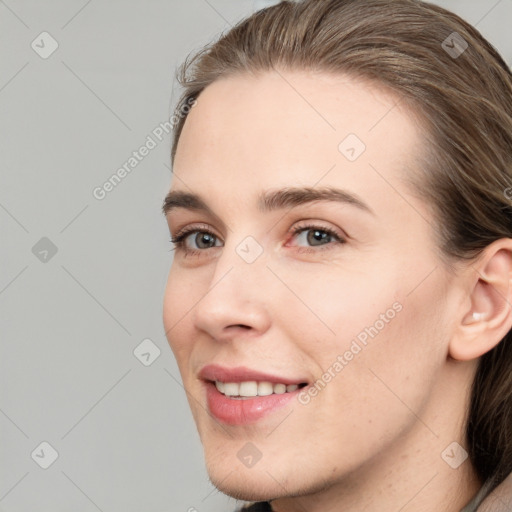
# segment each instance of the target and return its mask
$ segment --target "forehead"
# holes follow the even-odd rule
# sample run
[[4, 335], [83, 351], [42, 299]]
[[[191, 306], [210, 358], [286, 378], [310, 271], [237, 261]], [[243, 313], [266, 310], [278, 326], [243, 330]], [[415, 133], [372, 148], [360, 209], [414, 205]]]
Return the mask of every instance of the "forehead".
[[421, 149], [421, 129], [416, 120], [399, 104], [399, 97], [383, 87], [347, 76], [301, 71], [271, 71], [254, 75], [242, 74], [221, 79], [208, 86], [199, 96], [197, 104], [190, 112], [180, 137], [173, 169], [180, 179], [174, 181], [172, 189], [191, 189], [202, 194], [208, 194], [208, 187], [214, 187], [219, 194], [230, 192], [244, 198], [261, 190], [273, 187], [331, 185], [349, 189], [376, 202], [384, 194], [396, 194], [386, 181], [393, 182], [413, 164], [414, 158]]

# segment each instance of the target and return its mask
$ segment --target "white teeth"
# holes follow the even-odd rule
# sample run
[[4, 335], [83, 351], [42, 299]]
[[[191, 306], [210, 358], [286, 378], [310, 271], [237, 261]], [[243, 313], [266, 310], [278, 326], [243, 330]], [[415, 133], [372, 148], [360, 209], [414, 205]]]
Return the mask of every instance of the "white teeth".
[[298, 389], [298, 385], [294, 384], [290, 385], [286, 385], [281, 383], [274, 384], [267, 381], [255, 382], [257, 381], [248, 381], [231, 383], [227, 382], [215, 381], [215, 385], [218, 391], [229, 397], [246, 397], [267, 396], [273, 394], [282, 394], [288, 392], [292, 392]]
[[272, 383], [264, 381], [258, 383], [258, 396], [267, 396], [272, 394], [273, 392], [273, 387]]
[[239, 394], [239, 383], [224, 383], [224, 391], [223, 393], [227, 396], [238, 396]]
[[282, 384], [275, 384], [274, 387], [274, 393], [277, 394], [282, 394], [286, 392], [286, 385]]
[[249, 381], [245, 382], [241, 382], [239, 386], [239, 395], [241, 396], [248, 397], [257, 396], [258, 392], [258, 385], [256, 381]]

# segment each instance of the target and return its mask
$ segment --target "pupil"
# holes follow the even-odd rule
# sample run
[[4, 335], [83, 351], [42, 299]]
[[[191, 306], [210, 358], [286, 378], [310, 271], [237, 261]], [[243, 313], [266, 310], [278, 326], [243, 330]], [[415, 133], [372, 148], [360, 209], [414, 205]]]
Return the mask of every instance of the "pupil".
[[[201, 233], [203, 234], [198, 234], [200, 241], [200, 243], [198, 243], [198, 246], [201, 247], [201, 243], [205, 241], [206, 239], [206, 244], [208, 247], [208, 243], [211, 242], [212, 242], [212, 236], [207, 233]], [[197, 244], [197, 240], [196, 238], [196, 242]]]
[[328, 234], [319, 230], [312, 230], [309, 232], [314, 234], [313, 235], [309, 237], [308, 243], [309, 242], [316, 241], [320, 241], [324, 239], [329, 236]]

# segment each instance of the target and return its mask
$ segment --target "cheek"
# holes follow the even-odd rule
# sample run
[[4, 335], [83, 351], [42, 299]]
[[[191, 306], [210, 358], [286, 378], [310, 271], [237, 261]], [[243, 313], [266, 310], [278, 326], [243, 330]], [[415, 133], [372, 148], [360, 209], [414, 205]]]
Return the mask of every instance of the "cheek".
[[438, 347], [440, 339], [436, 332], [441, 332], [446, 313], [447, 293], [447, 278], [426, 253], [422, 259], [416, 255], [414, 266], [407, 258], [408, 251], [404, 249], [401, 254], [382, 253], [378, 261], [366, 261], [362, 258], [338, 264], [330, 264], [329, 269], [321, 265], [299, 278], [283, 269], [283, 280], [293, 284], [294, 294], [299, 300], [290, 295], [289, 304], [294, 306], [290, 314], [295, 320], [296, 332], [308, 332], [309, 336], [298, 336], [297, 340], [305, 339], [303, 348], [310, 353], [320, 357], [322, 366], [327, 366], [340, 354], [353, 349], [354, 354], [359, 349], [352, 342], [357, 341], [365, 353], [370, 346], [383, 346], [387, 350], [396, 350], [398, 359], [400, 354], [419, 355], [427, 349]]
[[175, 271], [171, 268], [168, 278], [165, 290], [163, 304], [163, 323], [167, 339], [181, 370], [186, 355], [190, 352], [191, 344], [186, 341], [191, 339], [191, 334], [187, 332], [187, 325], [190, 325], [187, 314], [190, 314], [190, 310], [192, 306], [187, 299], [190, 289], [190, 284], [186, 282], [183, 275]]
[[321, 357], [322, 366], [332, 363], [332, 359], [350, 349], [353, 340], [357, 339], [364, 348], [365, 343], [389, 329], [390, 325], [397, 322], [401, 314], [404, 300], [396, 284], [399, 280], [392, 280], [393, 270], [388, 267], [385, 272], [374, 266], [371, 272], [366, 264], [364, 269], [351, 266], [349, 271], [341, 265], [333, 265], [329, 268], [323, 266], [311, 271], [299, 278], [291, 274], [285, 275], [286, 283], [292, 283], [292, 288], [296, 297], [290, 296], [288, 304], [294, 308], [287, 308], [292, 316], [286, 325], [295, 325], [297, 333], [308, 332], [308, 337], [297, 335], [297, 340], [304, 339], [306, 351]]
[[[301, 315], [297, 314], [296, 333], [307, 359], [314, 361], [320, 386], [325, 386], [311, 402], [324, 403], [325, 407], [320, 408], [326, 416], [324, 424], [343, 429], [350, 425], [354, 428], [373, 431], [376, 436], [386, 437], [414, 418], [408, 407], [415, 411], [419, 411], [435, 385], [435, 376], [445, 362], [447, 332], [443, 322], [445, 315], [445, 283], [441, 273], [434, 273], [418, 287], [418, 275], [406, 276], [399, 268], [389, 269], [385, 275], [379, 272], [362, 276], [341, 271], [338, 279], [334, 271], [323, 283], [319, 275], [311, 279], [298, 291], [310, 307], [310, 312], [303, 308]], [[425, 263], [422, 275], [426, 275], [434, 268]]]

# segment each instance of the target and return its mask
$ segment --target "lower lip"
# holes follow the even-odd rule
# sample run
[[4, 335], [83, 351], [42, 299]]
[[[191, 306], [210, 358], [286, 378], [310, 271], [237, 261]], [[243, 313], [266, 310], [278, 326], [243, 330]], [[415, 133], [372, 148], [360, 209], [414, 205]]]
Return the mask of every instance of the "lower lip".
[[215, 418], [224, 423], [231, 425], [239, 425], [252, 423], [256, 422], [265, 416], [287, 405], [290, 401], [294, 399], [301, 390], [301, 387], [292, 392], [288, 392], [280, 394], [273, 394], [266, 396], [260, 396], [242, 399], [236, 399], [230, 398], [219, 392], [213, 382], [205, 382], [208, 408]]

